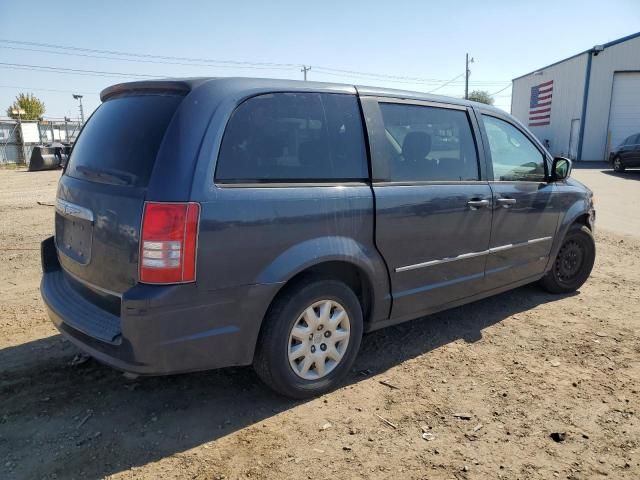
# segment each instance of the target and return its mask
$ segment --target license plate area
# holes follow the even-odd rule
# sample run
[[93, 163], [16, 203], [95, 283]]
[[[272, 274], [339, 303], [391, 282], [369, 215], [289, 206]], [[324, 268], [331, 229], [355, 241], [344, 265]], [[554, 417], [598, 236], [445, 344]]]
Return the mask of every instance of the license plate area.
[[87, 265], [91, 259], [91, 252], [93, 232], [93, 222], [79, 217], [69, 216], [56, 212], [56, 244], [59, 252], [65, 255], [81, 265]]

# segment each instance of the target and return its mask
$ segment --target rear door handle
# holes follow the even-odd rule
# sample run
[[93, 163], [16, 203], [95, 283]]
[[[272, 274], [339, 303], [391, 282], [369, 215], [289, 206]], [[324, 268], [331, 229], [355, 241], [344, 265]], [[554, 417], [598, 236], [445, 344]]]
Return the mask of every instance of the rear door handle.
[[497, 198], [496, 200], [498, 204], [506, 208], [517, 203], [516, 199], [512, 198]]
[[475, 210], [483, 207], [487, 207], [490, 205], [490, 201], [485, 199], [481, 200], [472, 200], [467, 202], [467, 205], [473, 210]]

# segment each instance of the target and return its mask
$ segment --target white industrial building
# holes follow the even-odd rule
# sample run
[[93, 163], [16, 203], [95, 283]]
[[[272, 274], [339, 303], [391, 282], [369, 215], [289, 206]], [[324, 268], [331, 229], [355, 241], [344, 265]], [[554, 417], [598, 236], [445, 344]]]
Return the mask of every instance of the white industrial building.
[[557, 156], [567, 156], [575, 160], [596, 161], [606, 160], [610, 150], [618, 145], [627, 137], [635, 133], [640, 133], [640, 32], [593, 48], [514, 79], [512, 86], [512, 96], [511, 113], [528, 127], [548, 148], [551, 153]]

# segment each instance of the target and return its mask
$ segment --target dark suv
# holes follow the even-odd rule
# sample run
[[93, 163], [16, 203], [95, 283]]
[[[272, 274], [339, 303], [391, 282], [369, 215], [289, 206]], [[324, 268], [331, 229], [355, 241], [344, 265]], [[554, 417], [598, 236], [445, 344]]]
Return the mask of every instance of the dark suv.
[[116, 85], [101, 92], [102, 103], [82, 130], [58, 187], [54, 236], [42, 242], [43, 279], [40, 290], [54, 324], [66, 337], [100, 361], [132, 374], [153, 375], [253, 364], [263, 380], [279, 392], [294, 397], [312, 396], [334, 387], [347, 374], [358, 351], [363, 333], [490, 296], [538, 280], [551, 292], [572, 292], [589, 277], [596, 254], [592, 234], [595, 216], [591, 190], [569, 177], [571, 161], [551, 158], [540, 143], [515, 119], [496, 108], [457, 99], [368, 87], [259, 79], [225, 78], [138, 82]]
[[628, 137], [616, 148], [612, 150], [609, 156], [609, 161], [616, 172], [622, 173], [628, 168], [636, 168], [640, 167], [640, 133]]

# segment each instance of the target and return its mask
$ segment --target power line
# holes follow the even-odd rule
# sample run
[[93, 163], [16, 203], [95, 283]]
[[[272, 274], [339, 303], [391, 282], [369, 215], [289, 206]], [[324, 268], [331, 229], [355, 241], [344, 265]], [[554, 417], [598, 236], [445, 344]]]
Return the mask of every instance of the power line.
[[292, 64], [265, 62], [233, 61], [235, 60], [217, 60], [213, 59], [158, 55], [127, 52], [111, 50], [91, 49], [72, 46], [66, 46], [53, 44], [5, 39], [0, 39], [0, 42], [13, 44], [34, 46], [94, 53], [98, 53], [121, 56], [152, 58], [164, 60], [179, 60], [191, 62], [218, 63], [224, 63], [236, 65], [248, 65], [278, 67], [284, 67], [297, 68], [300, 64]]
[[[236, 66], [241, 65], [267, 67], [275, 67], [298, 68], [301, 64], [266, 62], [255, 62], [213, 59], [175, 56], [168, 56], [110, 50], [92, 49], [78, 47], [36, 42], [12, 40], [8, 39], [0, 39], [0, 42], [18, 45], [24, 45], [66, 50], [130, 57], [151, 58], [162, 60], [177, 60], [189, 62], [197, 62], [219, 64], [228, 64]], [[361, 76], [369, 76], [380, 78], [398, 79], [416, 81], [430, 81], [441, 82], [441, 80], [428, 79], [420, 77], [413, 77], [370, 73], [319, 66], [314, 68], [341, 73], [357, 74]]]
[[[438, 86], [442, 83], [456, 85], [461, 85], [463, 82], [447, 80], [415, 81], [417, 80], [396, 80], [388, 79], [384, 81], [392, 83], [408, 84], [415, 85], [420, 84], [430, 86]], [[364, 77], [358, 74], [343, 74], [324, 71], [321, 67], [314, 66], [314, 71], [326, 75], [334, 76], [342, 78], [370, 79], [368, 77]], [[505, 81], [485, 82], [478, 81], [469, 83], [478, 86], [497, 86], [504, 85]], [[380, 78], [375, 78], [378, 80], [384, 80]]]
[[440, 89], [449, 84], [450, 84], [459, 78], [465, 75], [463, 72], [462, 74], [458, 75], [445, 83], [442, 85], [428, 92], [428, 93], [432, 93]]
[[195, 67], [200, 66], [222, 68], [243, 68], [263, 70], [290, 70], [290, 67], [266, 67], [246, 65], [232, 65], [209, 63], [192, 63], [165, 61], [148, 60], [144, 59], [120, 58], [97, 55], [79, 53], [63, 52], [48, 50], [0, 45], [0, 48], [7, 49], [25, 51], [44, 53], [57, 55], [76, 56], [88, 58], [123, 61], [137, 63], [146, 63], [166, 65], [170, 65], [191, 66]]
[[40, 71], [48, 71], [56, 73], [68, 73], [84, 75], [88, 75], [114, 77], [129, 77], [152, 78], [156, 78], [171, 77], [171, 75], [153, 75], [132, 73], [112, 72], [89, 70], [67, 68], [63, 67], [54, 67], [38, 65], [20, 64], [8, 63], [0, 62], [0, 67]]
[[510, 84], [503, 88], [495, 92], [490, 94], [491, 95], [493, 96], [506, 90], [512, 86], [511, 82]]
[[23, 86], [5, 85], [0, 85], [0, 88], [11, 88], [23, 90], [34, 91], [44, 91], [62, 93], [79, 93], [89, 95], [97, 95], [97, 92], [88, 92], [73, 90], [69, 90], [51, 89], [47, 88], [27, 87]]
[[[47, 53], [80, 56], [84, 57], [135, 62], [182, 65], [187, 66], [211, 66], [227, 68], [231, 67], [265, 69], [287, 70], [300, 67], [300, 64], [267, 62], [254, 62], [173, 56], [169, 56], [111, 50], [93, 49], [45, 43], [4, 39], [0, 39], [0, 42], [15, 45], [24, 45], [52, 49], [65, 50], [84, 53], [57, 52], [49, 50], [28, 49], [21, 47], [2, 47]], [[319, 66], [314, 65], [313, 69], [327, 75], [340, 76], [346, 76], [382, 79], [395, 83], [422, 83], [436, 85], [443, 83], [449, 84], [449, 81], [422, 77], [416, 77], [373, 73]], [[491, 85], [503, 85], [505, 81], [487, 81], [482, 84]], [[91, 55], [96, 53], [106, 55], [116, 56], [120, 58]], [[134, 57], [135, 59], [121, 57]]]

